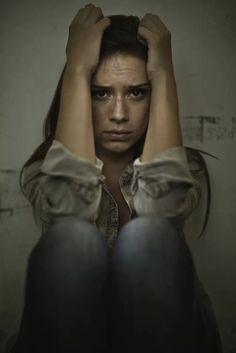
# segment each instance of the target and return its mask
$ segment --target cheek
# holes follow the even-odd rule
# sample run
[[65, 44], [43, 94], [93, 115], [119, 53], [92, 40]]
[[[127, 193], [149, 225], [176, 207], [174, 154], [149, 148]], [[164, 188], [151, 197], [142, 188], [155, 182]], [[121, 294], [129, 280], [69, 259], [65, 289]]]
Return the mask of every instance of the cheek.
[[104, 109], [103, 109], [99, 106], [93, 104], [92, 107], [92, 117], [94, 130], [99, 130], [100, 125], [102, 125], [104, 118], [105, 114]]
[[149, 104], [146, 104], [141, 107], [138, 108], [136, 112], [136, 116], [135, 118], [136, 124], [139, 128], [143, 128], [145, 130], [146, 126], [147, 127], [149, 119]]
[[108, 104], [103, 104], [102, 102], [98, 103], [94, 102], [93, 104], [92, 102], [92, 112], [94, 116], [104, 116], [104, 114], [108, 115], [109, 108]]

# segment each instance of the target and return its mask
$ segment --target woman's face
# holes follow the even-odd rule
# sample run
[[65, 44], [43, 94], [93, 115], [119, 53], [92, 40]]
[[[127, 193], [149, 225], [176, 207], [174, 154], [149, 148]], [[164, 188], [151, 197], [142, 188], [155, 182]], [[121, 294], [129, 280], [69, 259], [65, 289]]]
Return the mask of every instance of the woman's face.
[[101, 62], [94, 75], [91, 84], [92, 106], [93, 124], [95, 141], [97, 156], [107, 152], [123, 152], [132, 151], [132, 147], [143, 136], [148, 124], [150, 96], [151, 87], [148, 81], [146, 71], [145, 62], [138, 58], [127, 54], [116, 54]]

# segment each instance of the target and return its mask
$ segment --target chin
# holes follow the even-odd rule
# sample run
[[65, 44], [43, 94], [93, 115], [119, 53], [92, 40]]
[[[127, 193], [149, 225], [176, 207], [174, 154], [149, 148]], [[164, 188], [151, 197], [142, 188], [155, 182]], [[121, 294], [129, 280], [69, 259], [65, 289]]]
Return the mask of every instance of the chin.
[[128, 152], [132, 150], [133, 144], [121, 142], [112, 142], [114, 143], [104, 144], [102, 147], [103, 150], [112, 153], [123, 153]]
[[106, 149], [111, 152], [117, 153], [121, 152], [120, 153], [128, 152], [131, 148], [132, 147], [118, 146], [114, 146]]

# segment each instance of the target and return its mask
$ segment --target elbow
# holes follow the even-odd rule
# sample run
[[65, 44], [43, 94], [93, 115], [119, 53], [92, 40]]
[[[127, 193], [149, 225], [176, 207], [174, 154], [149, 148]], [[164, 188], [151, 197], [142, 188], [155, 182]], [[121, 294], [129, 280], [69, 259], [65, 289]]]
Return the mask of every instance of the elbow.
[[187, 187], [183, 185], [183, 186], [170, 190], [164, 194], [157, 197], [155, 197], [148, 195], [142, 190], [138, 190], [134, 198], [134, 208], [139, 216], [155, 216], [157, 215], [175, 220], [179, 223], [184, 222], [189, 216], [198, 203], [200, 196], [199, 190], [197, 193], [193, 188]]
[[87, 190], [83, 188], [78, 189], [75, 185], [68, 187], [68, 183], [64, 183], [60, 180], [55, 180], [51, 181], [50, 179], [39, 184], [36, 195], [32, 198], [31, 202], [34, 212], [34, 218], [37, 225], [50, 224], [55, 221], [56, 218], [63, 216], [69, 216], [73, 215], [79, 219], [90, 222], [94, 222], [97, 218], [101, 197], [101, 186], [95, 187], [97, 188]]

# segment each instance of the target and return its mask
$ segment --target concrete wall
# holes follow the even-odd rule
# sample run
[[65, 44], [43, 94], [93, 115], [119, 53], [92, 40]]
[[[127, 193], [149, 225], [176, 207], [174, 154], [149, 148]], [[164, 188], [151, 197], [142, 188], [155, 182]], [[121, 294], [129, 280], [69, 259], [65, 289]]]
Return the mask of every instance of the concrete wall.
[[[178, 88], [184, 140], [186, 145], [202, 149], [219, 157], [219, 161], [206, 156], [212, 188], [212, 207], [208, 226], [204, 237], [197, 239], [197, 233], [205, 205], [203, 200], [200, 209], [195, 212], [186, 226], [186, 230], [189, 234], [188, 239], [199, 274], [212, 300], [220, 327], [225, 352], [230, 353], [236, 352], [236, 192], [235, 188], [236, 154], [236, 64], [236, 5], [234, 0], [189, 0], [125, 1], [121, 0], [114, 5], [109, 1], [94, 2], [102, 7], [105, 15], [123, 13], [141, 16], [148, 12], [157, 13], [172, 32], [174, 63]], [[30, 206], [19, 190], [18, 177], [20, 167], [42, 140], [42, 124], [52, 98], [56, 84], [65, 61], [65, 50], [70, 22], [78, 10], [84, 3], [72, 0], [50, 1], [11, 0], [1, 1], [0, 20], [0, 220], [0, 352], [4, 352], [6, 344], [17, 331], [23, 306], [24, 283], [27, 258], [40, 233], [34, 223]]]

